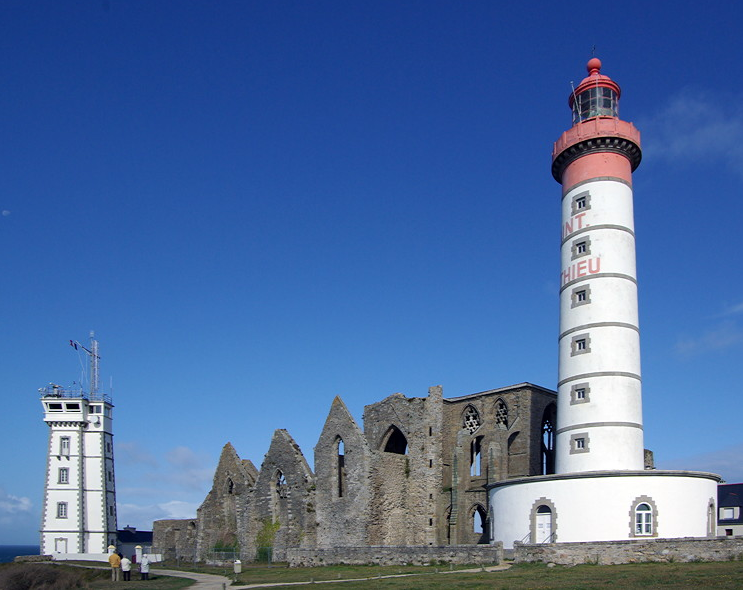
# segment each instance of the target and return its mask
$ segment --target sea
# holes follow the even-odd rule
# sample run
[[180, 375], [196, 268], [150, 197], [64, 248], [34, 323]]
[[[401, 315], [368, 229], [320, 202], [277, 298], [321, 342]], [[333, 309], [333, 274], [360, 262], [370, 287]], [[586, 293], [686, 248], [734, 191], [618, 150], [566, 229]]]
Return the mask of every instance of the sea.
[[0, 545], [0, 563], [12, 562], [16, 556], [25, 555], [40, 555], [40, 545]]

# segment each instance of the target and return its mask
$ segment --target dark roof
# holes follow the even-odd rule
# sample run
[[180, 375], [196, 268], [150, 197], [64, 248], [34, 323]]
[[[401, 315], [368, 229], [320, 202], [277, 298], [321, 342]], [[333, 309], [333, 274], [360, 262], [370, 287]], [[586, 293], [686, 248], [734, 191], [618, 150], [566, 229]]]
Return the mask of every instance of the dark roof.
[[130, 544], [133, 543], [142, 545], [147, 544], [151, 545], [153, 541], [153, 531], [136, 531], [126, 530], [117, 530], [117, 538], [120, 543]]

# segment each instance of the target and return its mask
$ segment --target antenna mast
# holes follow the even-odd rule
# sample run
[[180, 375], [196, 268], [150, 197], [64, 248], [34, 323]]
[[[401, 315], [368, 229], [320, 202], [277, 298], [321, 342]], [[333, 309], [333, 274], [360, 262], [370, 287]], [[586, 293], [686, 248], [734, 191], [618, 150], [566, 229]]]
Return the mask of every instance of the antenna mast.
[[90, 332], [90, 340], [91, 344], [90, 357], [91, 374], [90, 391], [91, 396], [98, 393], [99, 385], [99, 364], [98, 345], [98, 341], [94, 339], [95, 334], [92, 329]]

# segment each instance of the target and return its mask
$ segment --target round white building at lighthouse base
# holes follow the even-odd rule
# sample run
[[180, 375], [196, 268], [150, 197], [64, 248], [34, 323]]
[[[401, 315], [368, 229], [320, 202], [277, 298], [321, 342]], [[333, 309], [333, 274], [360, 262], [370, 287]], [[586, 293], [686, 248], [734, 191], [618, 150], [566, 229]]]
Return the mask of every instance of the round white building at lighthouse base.
[[645, 471], [600, 471], [538, 476], [504, 481], [489, 485], [491, 541], [502, 541], [504, 548], [511, 549], [515, 542], [532, 543], [582, 542], [658, 538], [703, 537], [715, 536], [717, 486], [721, 477], [707, 472], [649, 470]]

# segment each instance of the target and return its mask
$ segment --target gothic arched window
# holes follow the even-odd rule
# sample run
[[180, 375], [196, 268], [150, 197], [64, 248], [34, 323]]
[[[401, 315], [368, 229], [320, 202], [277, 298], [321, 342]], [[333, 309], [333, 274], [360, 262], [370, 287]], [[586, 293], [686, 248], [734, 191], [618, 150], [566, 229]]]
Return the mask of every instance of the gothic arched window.
[[393, 425], [390, 428], [386, 437], [384, 447], [384, 452], [399, 454], [403, 455], [407, 453], [408, 442], [405, 436], [400, 429]]
[[286, 478], [281, 470], [277, 470], [276, 475], [275, 481], [275, 485], [276, 493], [279, 498], [287, 498], [289, 489], [288, 488], [288, 484]]
[[543, 415], [542, 426], [542, 474], [547, 475], [555, 472], [555, 415], [556, 412], [554, 404], [550, 404], [545, 410]]
[[336, 441], [337, 451], [337, 484], [338, 496], [339, 498], [344, 496], [346, 486], [345, 455], [345, 446], [342, 438], [339, 436]]
[[475, 432], [481, 425], [481, 422], [479, 412], [473, 406], [469, 405], [465, 410], [463, 420], [463, 427], [471, 434]]
[[495, 410], [496, 408], [496, 425], [508, 428], [509, 423], [508, 420], [508, 409], [505, 403], [501, 398], [496, 403]]

